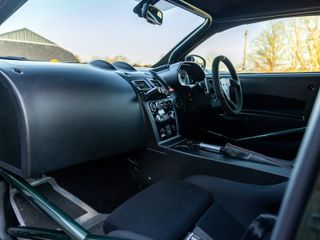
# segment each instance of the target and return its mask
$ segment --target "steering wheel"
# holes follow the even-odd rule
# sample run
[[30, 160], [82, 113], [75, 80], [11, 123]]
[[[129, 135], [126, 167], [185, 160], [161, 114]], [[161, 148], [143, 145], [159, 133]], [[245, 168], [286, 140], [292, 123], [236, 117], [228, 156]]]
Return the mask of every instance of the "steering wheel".
[[[219, 56], [214, 59], [212, 66], [212, 79], [215, 92], [223, 110], [230, 114], [238, 114], [241, 112], [243, 103], [243, 96], [242, 91], [241, 84], [235, 69], [231, 62], [227, 57], [223, 56]], [[230, 74], [231, 78], [220, 78], [219, 67], [220, 62], [223, 62], [226, 66]]]

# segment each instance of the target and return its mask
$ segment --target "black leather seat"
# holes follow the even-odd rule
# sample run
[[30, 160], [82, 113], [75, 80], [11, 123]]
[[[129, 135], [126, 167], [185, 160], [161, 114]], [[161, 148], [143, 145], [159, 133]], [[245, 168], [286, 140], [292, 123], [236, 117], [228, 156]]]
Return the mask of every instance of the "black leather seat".
[[274, 206], [280, 203], [285, 186], [285, 183], [269, 186], [262, 186], [246, 184], [218, 178], [206, 176], [193, 176], [184, 181], [178, 180], [163, 180], [151, 186], [127, 201], [111, 213], [107, 218], [104, 224], [104, 230], [107, 236], [139, 240], [148, 240], [152, 239], [157, 240], [183, 239], [189, 234], [194, 233], [202, 239], [227, 240], [232, 240], [241, 239], [247, 228], [258, 215], [264, 212], [270, 212], [275, 211]]

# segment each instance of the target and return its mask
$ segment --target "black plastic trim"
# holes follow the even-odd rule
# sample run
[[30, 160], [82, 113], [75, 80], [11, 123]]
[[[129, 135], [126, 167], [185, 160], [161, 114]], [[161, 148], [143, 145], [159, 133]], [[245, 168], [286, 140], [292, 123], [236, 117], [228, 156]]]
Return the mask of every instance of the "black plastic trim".
[[[11, 100], [15, 105], [19, 123], [19, 134], [21, 153], [21, 168], [8, 164], [10, 160], [0, 161], [1, 166], [21, 176], [28, 177], [80, 163], [105, 157], [133, 151], [143, 148], [146, 143], [146, 125], [141, 103], [139, 97], [129, 82], [113, 70], [100, 69], [89, 64], [82, 64], [60, 63], [54, 64], [50, 63], [18, 61], [10, 61], [2, 60], [0, 64], [0, 72], [4, 78], [3, 84], [7, 85], [7, 90], [13, 96]], [[20, 69], [19, 74], [12, 69]]]

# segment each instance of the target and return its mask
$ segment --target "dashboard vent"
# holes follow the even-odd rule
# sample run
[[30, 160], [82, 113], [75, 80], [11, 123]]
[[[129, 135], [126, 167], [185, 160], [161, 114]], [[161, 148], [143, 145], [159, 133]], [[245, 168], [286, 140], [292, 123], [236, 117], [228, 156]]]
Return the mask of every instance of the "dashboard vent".
[[154, 79], [152, 80], [151, 81], [155, 88], [156, 87], [162, 87], [162, 84], [160, 83], [161, 82], [155, 79]]
[[133, 83], [138, 90], [142, 91], [149, 90], [150, 88], [150, 87], [146, 81], [144, 80], [137, 80], [133, 81]]

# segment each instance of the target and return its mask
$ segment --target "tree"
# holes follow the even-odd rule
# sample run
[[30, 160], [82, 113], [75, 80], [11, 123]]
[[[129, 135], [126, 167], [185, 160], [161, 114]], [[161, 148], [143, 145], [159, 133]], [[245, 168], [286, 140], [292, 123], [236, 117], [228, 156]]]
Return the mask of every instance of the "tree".
[[284, 35], [285, 26], [283, 21], [279, 21], [275, 22], [271, 22], [265, 30], [261, 32], [258, 36], [252, 43], [252, 51], [249, 56], [249, 61], [251, 66], [250, 68], [256, 71], [263, 72], [273, 72], [278, 71], [282, 69], [286, 59], [285, 54], [285, 33]]
[[320, 69], [320, 18], [318, 17], [306, 17], [302, 19], [304, 23], [306, 30], [307, 35], [306, 40], [307, 56], [308, 66], [308, 70], [311, 71], [319, 71]]
[[286, 33], [288, 57], [288, 64], [287, 71], [292, 72], [301, 71], [305, 71], [306, 69], [306, 65], [305, 54], [306, 46], [304, 37], [306, 36], [303, 30], [304, 29], [303, 22], [298, 18], [293, 18], [286, 21]]
[[252, 43], [252, 50], [249, 57], [250, 67], [252, 71], [266, 72], [283, 71], [290, 72], [320, 71], [320, 17], [315, 16], [313, 17], [306, 17], [292, 18], [285, 20], [271, 22], [266, 29], [262, 31]]
[[121, 61], [121, 62], [125, 62], [129, 63], [130, 61], [128, 58], [122, 55], [118, 55], [111, 57], [107, 57], [102, 60], [104, 60], [110, 63]]

